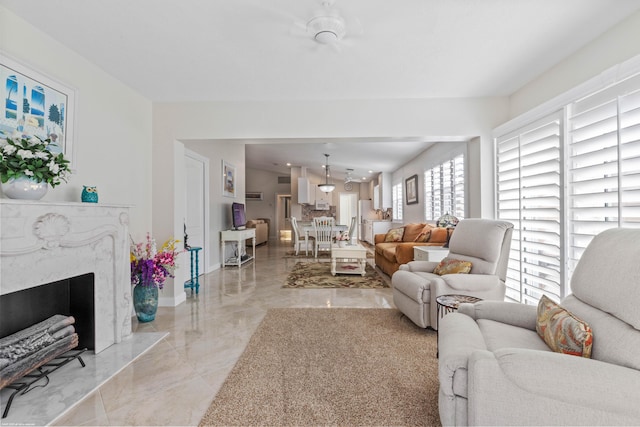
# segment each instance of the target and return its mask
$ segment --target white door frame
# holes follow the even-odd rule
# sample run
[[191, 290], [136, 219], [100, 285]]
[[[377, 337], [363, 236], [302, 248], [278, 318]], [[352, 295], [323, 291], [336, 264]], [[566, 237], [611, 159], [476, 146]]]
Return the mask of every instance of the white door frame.
[[[209, 158], [203, 156], [185, 147], [185, 157], [189, 157], [193, 160], [203, 163], [204, 178], [203, 187], [203, 201], [204, 234], [203, 239], [204, 243], [203, 248], [203, 253], [200, 258], [201, 268], [201, 274], [212, 272], [209, 260], [211, 247], [210, 242], [210, 183]], [[185, 198], [188, 193], [185, 188]]]

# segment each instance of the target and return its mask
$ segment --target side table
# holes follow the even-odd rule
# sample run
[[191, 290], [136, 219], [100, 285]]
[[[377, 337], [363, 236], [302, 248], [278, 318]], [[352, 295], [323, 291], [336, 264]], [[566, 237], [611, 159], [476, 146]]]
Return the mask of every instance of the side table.
[[[437, 332], [439, 335], [439, 319], [445, 316], [445, 314], [450, 313], [457, 310], [460, 304], [465, 303], [473, 303], [483, 300], [477, 297], [465, 295], [457, 294], [447, 294], [436, 297], [437, 309]], [[436, 357], [438, 357], [438, 353], [437, 351]]]
[[194, 287], [197, 295], [199, 292], [199, 251], [203, 248], [199, 247], [190, 247], [186, 250], [190, 253], [190, 279], [184, 283], [184, 289], [190, 289], [193, 291]]

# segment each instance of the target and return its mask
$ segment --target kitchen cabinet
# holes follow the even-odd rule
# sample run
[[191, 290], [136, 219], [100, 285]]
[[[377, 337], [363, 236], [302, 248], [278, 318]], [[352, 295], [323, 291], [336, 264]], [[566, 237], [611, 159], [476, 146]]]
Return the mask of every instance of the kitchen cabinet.
[[379, 176], [378, 180], [380, 204], [379, 208], [385, 210], [392, 207], [392, 177], [391, 173], [387, 172], [382, 172]]
[[311, 183], [307, 177], [298, 177], [298, 204], [315, 204], [316, 198], [316, 190], [315, 185]]
[[379, 185], [375, 185], [374, 187], [373, 198], [373, 208], [377, 210], [381, 208], [380, 203], [380, 189]]

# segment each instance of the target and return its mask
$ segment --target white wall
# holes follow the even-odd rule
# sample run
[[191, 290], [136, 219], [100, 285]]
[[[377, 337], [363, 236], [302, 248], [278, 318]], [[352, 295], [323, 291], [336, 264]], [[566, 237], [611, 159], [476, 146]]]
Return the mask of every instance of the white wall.
[[597, 75], [605, 70], [640, 54], [640, 12], [636, 12], [620, 23], [581, 49], [523, 87], [510, 96], [510, 118], [515, 117], [550, 99], [559, 95]]
[[8, 56], [41, 73], [76, 89], [77, 93], [74, 140], [75, 162], [74, 171], [69, 181], [49, 191], [43, 200], [79, 202], [83, 185], [97, 185], [100, 203], [134, 205], [130, 212], [130, 231], [135, 240], [141, 240], [147, 231], [151, 232], [151, 197], [151, 102], [143, 97], [80, 56], [0, 6], [0, 32], [1, 48]]

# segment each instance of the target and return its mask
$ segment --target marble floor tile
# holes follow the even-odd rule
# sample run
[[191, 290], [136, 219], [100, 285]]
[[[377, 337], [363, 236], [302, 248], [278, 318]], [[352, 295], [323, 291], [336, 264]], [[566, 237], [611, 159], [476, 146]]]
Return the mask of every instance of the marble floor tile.
[[[55, 420], [54, 425], [105, 425], [117, 426], [140, 425], [197, 425], [269, 308], [296, 307], [336, 308], [341, 307], [370, 308], [393, 308], [391, 289], [287, 289], [282, 287], [289, 272], [299, 259], [283, 257], [291, 247], [291, 242], [270, 241], [267, 245], [257, 247], [255, 260], [241, 267], [226, 267], [201, 276], [200, 292], [196, 295], [187, 290], [187, 301], [177, 307], [160, 307], [155, 321], [141, 325], [134, 320], [135, 334], [147, 333], [164, 334], [159, 342], [142, 355], [120, 369], [118, 373], [85, 392], [86, 397]], [[12, 422], [29, 422], [24, 411], [12, 412]], [[58, 398], [49, 397], [44, 405], [62, 406]], [[49, 388], [49, 392], [66, 396], [72, 392]], [[52, 419], [37, 426], [50, 423]]]
[[[5, 425], [25, 424], [32, 425], [48, 425], [58, 418], [66, 418], [68, 412], [75, 412], [75, 406], [112, 377], [124, 369], [137, 358], [142, 356], [167, 335], [165, 331], [151, 333], [134, 333], [131, 338], [109, 347], [98, 354], [87, 352], [81, 356], [86, 366], [82, 368], [79, 361], [74, 360], [49, 375], [49, 384], [45, 387], [36, 387], [46, 381], [44, 379], [35, 384], [30, 391], [23, 395], [16, 395], [10, 408], [7, 418], [2, 419], [0, 424]], [[90, 402], [78, 410], [77, 420], [103, 419], [104, 411], [99, 404], [92, 405], [96, 409], [91, 413], [92, 404]], [[0, 399], [3, 411], [13, 390], [7, 388], [0, 390]]]

